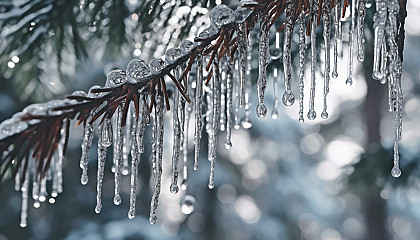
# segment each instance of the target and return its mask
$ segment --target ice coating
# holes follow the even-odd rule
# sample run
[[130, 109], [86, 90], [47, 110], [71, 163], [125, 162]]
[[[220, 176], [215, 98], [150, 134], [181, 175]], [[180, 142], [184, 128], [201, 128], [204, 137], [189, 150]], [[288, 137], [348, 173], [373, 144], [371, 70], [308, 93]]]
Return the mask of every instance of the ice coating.
[[235, 21], [235, 16], [234, 11], [225, 5], [224, 4], [220, 4], [213, 8], [213, 9], [210, 13], [210, 20], [212, 24], [216, 27], [220, 29], [222, 27]]
[[147, 79], [150, 75], [151, 74], [150, 69], [147, 63], [141, 59], [134, 58], [127, 65], [126, 71], [128, 82], [135, 84], [136, 83], [142, 83], [148, 81]]
[[108, 72], [106, 83], [105, 86], [108, 87], [115, 87], [119, 86], [123, 84], [127, 81], [127, 77], [125, 72], [121, 70], [117, 69], [116, 70], [112, 70], [109, 74]]
[[165, 61], [164, 61], [161, 59], [155, 59], [157, 58], [153, 59], [150, 63], [150, 70], [152, 74], [158, 74], [164, 69], [165, 65]]

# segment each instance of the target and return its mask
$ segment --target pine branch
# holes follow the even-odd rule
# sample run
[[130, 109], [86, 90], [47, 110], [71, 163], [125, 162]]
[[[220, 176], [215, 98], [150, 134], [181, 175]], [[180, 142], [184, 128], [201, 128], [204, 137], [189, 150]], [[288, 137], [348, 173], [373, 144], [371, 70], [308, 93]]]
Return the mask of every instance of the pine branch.
[[[319, 6], [311, 6], [312, 1], [306, 0], [259, 0], [255, 2], [245, 3], [234, 11], [224, 6], [218, 6], [221, 11], [220, 15], [210, 14], [212, 25], [195, 38], [193, 43], [186, 41], [181, 44], [180, 49], [169, 49], [166, 54], [166, 66], [162, 60], [156, 59], [151, 62], [150, 66], [140, 59], [133, 59], [127, 66], [127, 71], [115, 70], [109, 74], [105, 88], [93, 88], [87, 96], [78, 92], [61, 101], [53, 101], [41, 107], [34, 106], [8, 121], [3, 122], [0, 128], [0, 157], [1, 179], [10, 169], [12, 173], [13, 178], [19, 173], [21, 177], [25, 177], [29, 160], [35, 161], [37, 179], [42, 179], [50, 167], [52, 157], [61, 143], [66, 145], [69, 132], [68, 124], [70, 119], [77, 119], [77, 125], [82, 124], [86, 126], [98, 122], [102, 127], [117, 111], [121, 111], [121, 119], [118, 120], [121, 127], [125, 126], [130, 104], [134, 104], [137, 122], [140, 114], [146, 107], [150, 113], [155, 109], [155, 119], [159, 119], [163, 116], [159, 109], [162, 109], [164, 98], [167, 110], [170, 109], [167, 90], [163, 78], [168, 78], [172, 80], [182, 98], [175, 109], [180, 108], [181, 114], [185, 113], [185, 100], [190, 105], [188, 76], [195, 61], [199, 61], [202, 56], [209, 56], [209, 61], [205, 68], [209, 73], [205, 84], [209, 84], [213, 78], [213, 91], [217, 96], [217, 82], [219, 78], [219, 61], [226, 59], [231, 62], [240, 54], [244, 44], [242, 38], [247, 38], [257, 22], [260, 21], [260, 36], [280, 20], [280, 16], [286, 12], [286, 19], [291, 19], [293, 24], [300, 18], [308, 16], [307, 25], [307, 34], [316, 32], [311, 30], [320, 24], [323, 11], [327, 14], [336, 6], [336, 2], [331, 1], [329, 5], [323, 5], [323, 0], [319, 1]], [[215, 108], [212, 122], [213, 126], [212, 144], [216, 145], [218, 124], [217, 108]], [[263, 79], [259, 79], [258, 88], [259, 102], [263, 104], [264, 94]], [[401, 13], [398, 40], [404, 39], [403, 29], [405, 15]], [[261, 56], [267, 47], [260, 41], [260, 64], [268, 56]], [[350, 2], [345, 0], [342, 11], [343, 16]], [[213, 171], [215, 154], [212, 152], [210, 157]], [[245, 26], [245, 36], [241, 36], [239, 29]], [[283, 23], [278, 31], [287, 30], [287, 26]], [[162, 122], [155, 123], [155, 129], [162, 127]], [[157, 150], [155, 162], [159, 160], [159, 148]], [[213, 105], [221, 100], [214, 96]], [[401, 1], [401, 9], [405, 9], [405, 1]], [[398, 44], [401, 53], [404, 44]], [[155, 137], [159, 139], [163, 133], [158, 133]], [[291, 6], [294, 11], [286, 10]], [[183, 69], [182, 73], [178, 74], [179, 69]], [[177, 121], [183, 117], [176, 117]], [[146, 95], [147, 101], [143, 100]]]

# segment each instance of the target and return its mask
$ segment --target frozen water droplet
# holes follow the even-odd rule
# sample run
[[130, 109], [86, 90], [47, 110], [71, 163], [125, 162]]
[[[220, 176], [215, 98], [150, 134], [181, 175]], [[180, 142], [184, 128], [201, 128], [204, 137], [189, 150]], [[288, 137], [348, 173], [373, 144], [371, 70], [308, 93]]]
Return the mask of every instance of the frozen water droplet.
[[260, 102], [257, 106], [256, 111], [257, 115], [259, 118], [263, 118], [265, 117], [267, 113], [267, 109], [265, 105], [261, 103]]
[[235, 17], [235, 21], [238, 23], [241, 23], [245, 21], [250, 15], [253, 11], [251, 9], [243, 8], [238, 7], [234, 12]]
[[272, 112], [272, 116], [271, 114], [272, 119], [277, 119], [279, 115], [279, 113], [277, 109], [278, 108], [274, 108]]
[[195, 45], [194, 43], [188, 40], [183, 40], [179, 45], [179, 47], [181, 51], [182, 55], [188, 55]]
[[130, 61], [127, 65], [126, 72], [128, 80], [131, 83], [139, 83], [143, 82], [148, 81], [147, 77], [149, 77], [151, 73], [148, 64], [144, 61], [140, 59], [135, 58]]
[[333, 78], [337, 78], [338, 77], [338, 73], [337, 70], [333, 70], [332, 72], [332, 76]]
[[289, 106], [293, 105], [294, 101], [295, 101], [295, 97], [293, 93], [290, 91], [286, 91], [283, 95], [282, 100], [284, 105]]
[[373, 79], [378, 80], [384, 79], [384, 74], [383, 76], [382, 72], [378, 71], [373, 71], [372, 75]]
[[299, 116], [299, 122], [302, 123], [304, 122], [304, 120], [303, 116]]
[[197, 39], [197, 41], [202, 40], [213, 37], [215, 35], [219, 32], [218, 31], [212, 24], [211, 26], [205, 29], [201, 32], [200, 32], [199, 36], [195, 38], [195, 42]]
[[98, 214], [101, 212], [102, 205], [96, 205], [95, 209], [95, 213]]
[[321, 116], [323, 119], [327, 119], [328, 117], [328, 113], [325, 111], [323, 111], [321, 115]]
[[172, 64], [176, 62], [179, 58], [181, 55], [181, 50], [178, 48], [170, 48], [172, 49], [168, 49], [165, 54], [165, 61], [170, 64]]
[[152, 74], [158, 74], [163, 70], [165, 66], [165, 62], [161, 59], [153, 59], [150, 63], [150, 70]]
[[346, 85], [351, 86], [352, 86], [353, 82], [351, 78], [348, 78], [346, 81]]
[[88, 183], [88, 179], [87, 170], [86, 172], [84, 168], [83, 171], [83, 172], [81, 176], [81, 183], [82, 185], [86, 185]]
[[185, 195], [182, 199], [180, 203], [181, 211], [184, 214], [188, 215], [192, 213], [195, 209], [195, 207], [196, 199], [191, 195]]
[[91, 98], [96, 98], [102, 96], [103, 93], [93, 93], [93, 90], [100, 89], [101, 89], [101, 86], [97, 85], [92, 86], [89, 90], [88, 93], [88, 95], [87, 96]]
[[282, 56], [282, 52], [280, 48], [270, 47], [269, 49], [269, 53], [272, 60], [276, 60], [280, 58]]
[[116, 205], [120, 205], [121, 203], [121, 198], [119, 194], [118, 194], [114, 196], [113, 203]]
[[131, 209], [128, 213], [128, 217], [129, 219], [133, 219], [135, 216], [135, 211], [131, 211]]
[[214, 182], [209, 182], [208, 187], [210, 189], [214, 189]]
[[316, 117], [316, 112], [313, 110], [309, 110], [308, 114], [307, 115], [308, 119], [310, 120], [314, 120]]
[[365, 8], [371, 8], [372, 6], [372, 0], [366, 0], [365, 6], [367, 7]]
[[179, 189], [179, 187], [177, 185], [173, 184], [171, 184], [170, 188], [170, 192], [174, 194], [178, 193]]
[[226, 141], [225, 144], [225, 148], [227, 149], [231, 149], [232, 145], [231, 141]]
[[399, 167], [394, 166], [391, 171], [391, 175], [396, 178], [401, 176], [401, 171]]
[[225, 5], [223, 4], [219, 4], [221, 5], [218, 5], [214, 8], [213, 9], [210, 14], [210, 20], [212, 24], [216, 27], [220, 29], [221, 27], [229, 24], [234, 22], [235, 20], [235, 16], [234, 11]]
[[107, 78], [105, 86], [108, 87], [115, 87], [119, 86], [123, 84], [127, 81], [126, 73], [123, 71], [118, 69], [116, 70], [112, 70], [107, 76]]
[[181, 184], [181, 188], [182, 190], [186, 190], [188, 186], [188, 181], [185, 179], [184, 178]]
[[243, 128], [246, 129], [248, 129], [252, 127], [252, 123], [249, 121], [242, 121], [242, 123], [241, 123]]

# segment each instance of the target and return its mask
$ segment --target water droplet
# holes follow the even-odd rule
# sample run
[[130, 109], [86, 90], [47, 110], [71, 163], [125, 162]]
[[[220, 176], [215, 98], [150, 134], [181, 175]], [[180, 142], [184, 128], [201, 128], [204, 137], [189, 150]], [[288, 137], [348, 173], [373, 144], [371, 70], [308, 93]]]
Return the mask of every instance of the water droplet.
[[279, 115], [277, 108], [274, 108], [271, 116], [273, 120], [274, 119], [277, 119]]
[[195, 46], [194, 43], [188, 40], [184, 40], [180, 43], [179, 47], [181, 51], [182, 55], [188, 55], [194, 46]]
[[95, 209], [95, 213], [99, 214], [101, 211], [102, 205], [96, 205]]
[[133, 219], [135, 216], [135, 211], [131, 211], [131, 209], [128, 213], [128, 217], [129, 219]]
[[365, 4], [366, 8], [371, 8], [372, 6], [372, 0], [367, 0]]
[[168, 49], [165, 54], [165, 61], [170, 64], [172, 64], [176, 62], [181, 55], [181, 50], [178, 48], [170, 48], [172, 49]]
[[165, 66], [165, 62], [161, 59], [153, 59], [150, 63], [150, 69], [152, 74], [159, 74]]
[[377, 80], [381, 80], [385, 77], [384, 76], [380, 71], [373, 71], [372, 75], [373, 79]]
[[391, 171], [391, 175], [396, 178], [401, 176], [401, 169], [400, 171], [399, 167], [394, 166]]
[[265, 117], [267, 113], [267, 109], [265, 105], [261, 103], [260, 102], [257, 106], [256, 111], [257, 115], [259, 118], [263, 118]]
[[120, 205], [121, 203], [121, 198], [119, 194], [117, 194], [116, 196], [115, 194], [113, 201], [115, 205]]
[[353, 82], [352, 79], [351, 80], [350, 78], [346, 80], [346, 85], [351, 86], [352, 86]]
[[293, 105], [294, 101], [295, 101], [295, 97], [293, 93], [290, 91], [286, 91], [283, 95], [282, 100], [284, 105], [289, 106]]
[[188, 215], [192, 213], [195, 209], [195, 207], [196, 199], [191, 195], [185, 195], [181, 201], [180, 203], [181, 211], [184, 214]]
[[88, 176], [86, 171], [84, 170], [81, 176], [81, 183], [82, 185], [86, 185], [88, 182]]
[[174, 194], [178, 193], [179, 189], [179, 187], [177, 185], [173, 184], [171, 184], [170, 188], [170, 192]]
[[208, 187], [209, 189], [213, 189], [214, 187], [214, 183], [212, 182], [208, 184]]
[[328, 113], [325, 111], [323, 111], [321, 115], [321, 116], [323, 119], [327, 119], [328, 117]]
[[148, 76], [150, 76], [150, 69], [146, 62], [140, 59], [135, 58], [130, 61], [127, 65], [126, 72], [128, 80], [130, 83], [134, 83], [145, 82]]
[[119, 86], [123, 84], [127, 81], [126, 73], [123, 71], [118, 69], [116, 70], [112, 70], [107, 76], [107, 78], [105, 86], [108, 87], [115, 87]]
[[301, 115], [299, 118], [299, 122], [302, 123], [304, 122], [304, 119]]
[[314, 110], [310, 110], [307, 115], [308, 119], [310, 120], [314, 120], [316, 117], [316, 112]]
[[230, 141], [226, 141], [225, 144], [225, 148], [227, 149], [231, 149], [232, 147], [232, 142]]
[[252, 123], [249, 121], [242, 121], [242, 126], [244, 129], [248, 129], [252, 127]]
[[333, 78], [337, 78], [338, 76], [338, 72], [335, 70], [333, 70], [332, 75]]
[[218, 5], [214, 8], [213, 9], [210, 14], [210, 20], [212, 24], [216, 27], [220, 29], [223, 26], [234, 22], [235, 20], [235, 16], [234, 11], [225, 5], [223, 4], [219, 4], [221, 5]]

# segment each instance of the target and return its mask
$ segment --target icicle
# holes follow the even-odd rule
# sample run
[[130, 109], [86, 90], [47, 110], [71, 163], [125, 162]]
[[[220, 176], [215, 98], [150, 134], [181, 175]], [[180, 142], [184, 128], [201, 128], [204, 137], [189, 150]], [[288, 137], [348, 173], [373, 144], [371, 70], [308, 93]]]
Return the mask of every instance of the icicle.
[[123, 153], [122, 166], [121, 171], [122, 175], [128, 175], [130, 171], [130, 169], [128, 161], [128, 156], [130, 152], [132, 137], [131, 139], [132, 134], [131, 129], [132, 109], [132, 104], [130, 104], [127, 114], [126, 120], [125, 131], [123, 137]]
[[46, 175], [41, 181], [39, 196], [38, 198], [41, 203], [44, 202], [45, 202], [46, 198], [48, 194], [47, 193], [47, 188], [46, 184], [47, 178]]
[[316, 45], [316, 34], [317, 22], [319, 6], [319, 0], [314, 0], [310, 3], [312, 4], [311, 9], [311, 15], [310, 13], [311, 19], [311, 66], [311, 78], [310, 99], [309, 110], [307, 116], [309, 120], [314, 120], [316, 117], [316, 113], [314, 109], [315, 95], [316, 79], [315, 75], [316, 69], [317, 56]]
[[[240, 111], [239, 113], [240, 107], [240, 97], [241, 87], [240, 83], [237, 82], [239, 81], [234, 81], [234, 83], [233, 87], [235, 90], [235, 99], [237, 100], [235, 105], [234, 120], [234, 127], [235, 129], [239, 129], [240, 127]], [[239, 61], [237, 58], [235, 61], [235, 70], [238, 70], [239, 68]], [[238, 74], [239, 76], [239, 71]]]
[[104, 147], [108, 147], [111, 146], [113, 137], [113, 131], [111, 123], [111, 119], [106, 117], [103, 123], [103, 129], [100, 138], [102, 142], [101, 143]]
[[355, 22], [356, 16], [356, 0], [352, 0], [351, 7], [351, 18], [349, 34], [349, 45], [348, 50], [349, 48], [348, 59], [348, 69], [347, 73], [348, 73], [347, 77], [346, 84], [350, 86], [353, 84], [352, 76], [353, 66], [353, 57], [354, 37]]
[[[132, 131], [131, 136], [132, 134], [131, 156], [131, 174], [130, 201], [130, 205], [128, 215], [129, 218], [132, 219], [135, 217], [136, 211], [135, 207], [136, 205], [136, 198], [138, 186], [138, 170], [139, 160], [140, 154], [138, 146], [138, 139], [137, 137], [139, 133], [138, 123], [139, 123], [138, 118], [137, 120], [133, 125]], [[135, 113], [133, 117], [134, 119], [135, 117]]]
[[328, 1], [323, 1], [323, 7], [322, 11], [323, 19], [323, 33], [325, 48], [325, 59], [324, 80], [324, 87], [323, 98], [324, 104], [323, 111], [321, 115], [322, 118], [324, 119], [328, 118], [327, 107], [327, 96], [329, 92], [330, 72], [330, 31], [331, 27], [330, 12], [330, 2]]
[[[25, 180], [23, 183], [21, 190], [22, 192], [22, 203], [20, 221], [20, 227], [24, 228], [25, 227], [27, 226], [27, 218], [28, 200], [29, 181], [29, 171], [26, 171]], [[25, 160], [28, 161], [29, 161], [29, 159]]]
[[225, 131], [226, 119], [226, 82], [227, 60], [228, 62], [227, 57], [223, 57], [220, 62], [221, 68], [220, 66], [221, 72], [221, 85], [220, 83], [221, 88], [220, 103], [221, 101], [220, 108], [220, 131]]
[[232, 146], [231, 138], [232, 118], [232, 109], [233, 101], [232, 97], [233, 93], [232, 79], [233, 77], [232, 68], [232, 64], [229, 59], [228, 61], [227, 59], [226, 68], [226, 87], [227, 91], [226, 98], [226, 114], [227, 118], [226, 125], [226, 135], [225, 148], [229, 150]]
[[186, 190], [187, 188], [188, 180], [188, 137], [190, 117], [192, 110], [192, 108], [190, 104], [187, 107], [187, 111], [185, 117], [185, 127], [183, 141], [183, 180], [181, 184], [181, 188], [182, 190]]
[[106, 123], [106, 119], [99, 127], [98, 151], [98, 159], [97, 180], [97, 185], [96, 189], [97, 189], [96, 202], [95, 213], [100, 213], [101, 212], [102, 204], [101, 198], [102, 194], [102, 189], [104, 173], [105, 159], [106, 161], [107, 146], [103, 143], [107, 141], [102, 138], [107, 137], [108, 137], [108, 135], [103, 133], [105, 131], [109, 131], [108, 127], [109, 123]]
[[341, 42], [341, 0], [340, 0], [335, 1], [334, 14], [334, 61], [332, 75], [333, 78], [337, 78], [338, 76], [337, 68], [338, 54], [338, 42]]
[[199, 154], [200, 150], [201, 136], [202, 126], [203, 122], [202, 117], [202, 107], [203, 85], [203, 57], [201, 54], [197, 56], [197, 77], [195, 93], [195, 130], [194, 139], [195, 149], [194, 166], [194, 170], [198, 170]]
[[67, 119], [63, 119], [63, 125], [61, 131], [61, 137], [57, 148], [58, 156], [56, 164], [56, 168], [57, 186], [57, 193], [62, 193], [63, 191], [62, 182], [63, 184], [63, 177], [62, 170], [64, 155], [64, 145], [66, 137], [66, 132], [67, 124], [69, 124], [69, 120]]
[[147, 107], [146, 95], [141, 93], [140, 96], [140, 113], [141, 121], [138, 122], [138, 124], [137, 128], [139, 129], [137, 137], [138, 139], [138, 143], [139, 151], [140, 153], [144, 153], [144, 149], [143, 138], [145, 130], [147, 125], [150, 121], [150, 114]]
[[[272, 119], [277, 119], [279, 115], [278, 111], [279, 99], [279, 91], [278, 87], [279, 83], [278, 84], [279, 79], [278, 75], [279, 69], [276, 64], [274, 67], [273, 65], [273, 85], [274, 105], [271, 115]], [[270, 55], [272, 60], [276, 60], [280, 58], [281, 57], [280, 42], [280, 33], [276, 31], [275, 32], [275, 46], [274, 48], [270, 48]]]
[[[263, 118], [266, 116], [267, 110], [266, 106], [264, 104], [264, 99], [265, 91], [267, 83], [266, 78], [266, 68], [268, 64], [268, 53], [269, 39], [268, 32], [266, 28], [267, 27], [263, 20], [259, 21], [261, 22], [259, 37], [259, 50], [258, 48], [259, 54], [259, 74], [257, 82], [257, 86], [258, 104], [256, 110], [257, 115], [259, 118]], [[287, 54], [282, 54], [285, 55]]]
[[358, 0], [358, 6], [357, 25], [357, 35], [358, 53], [357, 58], [359, 62], [363, 62], [364, 60], [365, 55], [364, 50], [364, 44], [365, 40], [364, 35], [364, 22], [366, 14], [366, 9], [365, 0]]
[[208, 152], [207, 157], [208, 155], [208, 160], [210, 161], [212, 155], [211, 154], [211, 145], [213, 140], [212, 137], [213, 137], [212, 130], [212, 123], [213, 117], [212, 119], [213, 113], [213, 93], [212, 91], [213, 81], [210, 81], [208, 85], [207, 85], [205, 89], [206, 93], [206, 104], [207, 108], [206, 113], [206, 127], [205, 125], [206, 132], [208, 135]]
[[[174, 89], [174, 96], [173, 109], [172, 107], [173, 113], [173, 122], [174, 134], [173, 147], [172, 162], [171, 179], [170, 192], [174, 194], [178, 192], [179, 189], [177, 185], [178, 177], [178, 171], [179, 157], [181, 145], [181, 130], [180, 121], [179, 102], [180, 94], [177, 89]], [[179, 77], [178, 70], [175, 70], [175, 78], [178, 79]]]
[[388, 54], [387, 50], [386, 43], [387, 42], [383, 41], [381, 48], [380, 54], [381, 52], [380, 59], [380, 72], [382, 75], [383, 76], [382, 79], [379, 80], [381, 84], [385, 84], [387, 80], [387, 58]]
[[221, 106], [220, 99], [221, 94], [220, 89], [220, 76], [219, 63], [217, 53], [213, 61], [213, 74], [212, 78], [213, 82], [212, 86], [213, 98], [213, 106], [212, 117], [213, 115], [212, 124], [212, 138], [209, 158], [211, 166], [209, 182], [208, 186], [210, 190], [214, 188], [214, 171], [216, 158], [217, 140], [217, 136], [219, 128], [220, 104]]
[[81, 182], [82, 185], [86, 185], [88, 181], [88, 174], [87, 172], [88, 168], [89, 154], [92, 143], [93, 138], [94, 128], [89, 122], [92, 118], [90, 116], [87, 121], [85, 126], [83, 135], [81, 149], [82, 147], [82, 153], [80, 163], [80, 168], [82, 169]]
[[376, 12], [374, 16], [374, 30], [375, 34], [374, 39], [374, 49], [373, 70], [372, 77], [376, 80], [380, 80], [384, 78], [384, 74], [380, 71], [380, 64], [381, 58], [380, 60], [381, 52], [381, 47], [385, 39], [384, 40], [385, 34], [385, 27], [387, 15], [386, 2], [383, 0], [376, 0]]
[[239, 62], [239, 73], [240, 83], [239, 102], [240, 107], [244, 107], [245, 105], [245, 94], [246, 74], [248, 62], [247, 60], [248, 42], [248, 36], [246, 22], [243, 22], [238, 24], [237, 35], [238, 42]]
[[304, 121], [303, 111], [304, 109], [303, 103], [304, 95], [304, 69], [305, 53], [306, 49], [305, 40], [305, 26], [304, 19], [305, 15], [304, 11], [302, 11], [299, 17], [299, 81], [299, 122], [303, 123]]
[[20, 191], [21, 189], [21, 171], [19, 168], [15, 177], [15, 187], [14, 185], [15, 191]]
[[36, 168], [37, 168], [35, 164], [34, 166], [34, 171], [32, 177], [32, 197], [34, 200], [34, 205], [33, 203], [34, 208], [38, 208], [40, 207], [39, 194], [40, 182], [38, 178], [36, 177], [38, 176]]
[[164, 129], [163, 124], [163, 116], [164, 112], [163, 107], [163, 97], [161, 92], [159, 92], [156, 98], [155, 119], [155, 127], [154, 131], [156, 143], [156, 175], [154, 185], [154, 192], [152, 197], [151, 206], [150, 216], [149, 220], [152, 224], [156, 223], [157, 219], [156, 210], [158, 206], [161, 185], [162, 167], [163, 140]]
[[[251, 95], [251, 83], [250, 79], [245, 79], [247, 80], [245, 84], [245, 116], [242, 122], [242, 127], [246, 129], [252, 128], [252, 124], [250, 120], [251, 110], [250, 93]], [[252, 51], [252, 45], [251, 38], [249, 38], [248, 47], [247, 60], [249, 64], [247, 64], [246, 78], [250, 78], [251, 76], [251, 62], [252, 54], [251, 49]]]
[[[291, 54], [292, 42], [294, 22], [294, 0], [287, 0], [285, 27], [284, 30], [284, 35], [283, 56], [284, 76], [285, 92], [282, 98], [283, 104], [286, 106], [290, 106], [294, 104], [295, 98], [294, 94], [292, 93], [291, 86]], [[257, 113], [258, 115], [258, 110]]]
[[117, 140], [114, 144], [118, 145], [117, 146], [116, 150], [117, 150], [115, 162], [116, 166], [114, 176], [114, 182], [115, 186], [114, 193], [114, 197], [113, 201], [115, 205], [119, 205], [121, 202], [120, 190], [121, 180], [121, 170], [123, 154], [123, 141], [124, 129], [122, 126], [123, 109], [124, 101], [118, 108], [116, 117], [117, 121], [116, 128]]

